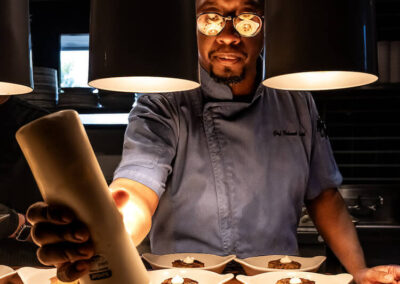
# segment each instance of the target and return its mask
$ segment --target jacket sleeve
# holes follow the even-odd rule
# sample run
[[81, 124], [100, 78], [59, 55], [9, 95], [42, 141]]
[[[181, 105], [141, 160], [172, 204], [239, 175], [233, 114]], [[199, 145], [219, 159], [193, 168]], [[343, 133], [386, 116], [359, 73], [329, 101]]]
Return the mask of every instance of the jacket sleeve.
[[314, 101], [311, 95], [308, 94], [310, 115], [312, 126], [312, 145], [310, 163], [310, 167], [308, 185], [305, 199], [310, 200], [316, 198], [323, 191], [330, 188], [336, 188], [340, 186], [343, 180], [334, 158], [330, 142], [327, 134], [327, 130], [324, 122], [320, 118]]
[[172, 162], [175, 156], [177, 143], [179, 134], [179, 121], [173, 94], [152, 94], [150, 95], [142, 95], [139, 99], [136, 106], [131, 111], [129, 117], [129, 123], [126, 130], [124, 140], [122, 159], [114, 174], [114, 179], [119, 178], [127, 178], [141, 183], [150, 188], [160, 197], [165, 190], [165, 185], [168, 177], [172, 170]]

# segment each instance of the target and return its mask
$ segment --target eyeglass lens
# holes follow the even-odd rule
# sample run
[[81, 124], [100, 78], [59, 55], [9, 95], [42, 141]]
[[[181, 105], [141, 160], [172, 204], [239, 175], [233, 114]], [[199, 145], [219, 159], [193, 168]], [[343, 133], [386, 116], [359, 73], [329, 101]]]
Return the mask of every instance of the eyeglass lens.
[[[256, 35], [260, 30], [262, 25], [262, 21], [260, 17], [256, 15], [249, 13], [244, 13], [233, 18], [233, 24], [236, 30], [241, 36], [248, 37], [252, 37]], [[225, 26], [226, 18], [218, 14], [214, 13], [206, 13], [201, 15], [197, 19], [197, 26], [200, 32], [208, 36], [216, 36], [222, 31]]]

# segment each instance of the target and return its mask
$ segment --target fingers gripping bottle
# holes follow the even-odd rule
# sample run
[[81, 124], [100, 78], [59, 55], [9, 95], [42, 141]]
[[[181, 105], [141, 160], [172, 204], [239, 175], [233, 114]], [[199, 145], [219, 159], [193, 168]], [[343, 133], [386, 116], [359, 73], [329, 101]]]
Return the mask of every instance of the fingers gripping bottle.
[[76, 111], [66, 110], [45, 116], [22, 127], [16, 134], [17, 140], [26, 158], [36, 180], [44, 200], [50, 204], [66, 205], [72, 209], [78, 218], [87, 225], [91, 234], [95, 248], [95, 255], [92, 259], [90, 273], [81, 278], [80, 282], [84, 284], [144, 284], [149, 283], [148, 274], [133, 243], [124, 226], [122, 218], [114, 202], [83, 126]]

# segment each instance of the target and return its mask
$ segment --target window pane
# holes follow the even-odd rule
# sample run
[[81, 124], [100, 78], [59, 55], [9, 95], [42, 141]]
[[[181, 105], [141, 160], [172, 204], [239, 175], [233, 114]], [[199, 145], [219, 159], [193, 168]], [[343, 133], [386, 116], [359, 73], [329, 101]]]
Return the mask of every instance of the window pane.
[[89, 58], [88, 60], [89, 52], [88, 54], [89, 46], [89, 34], [63, 34], [60, 39], [61, 45], [60, 55], [61, 67], [60, 74], [61, 72], [61, 84], [60, 84], [62, 88], [71, 87], [90, 87], [87, 85], [88, 77], [88, 66]]
[[83, 51], [61, 51], [61, 88], [70, 87], [89, 87], [87, 83], [88, 81], [88, 71], [89, 53], [87, 49]]

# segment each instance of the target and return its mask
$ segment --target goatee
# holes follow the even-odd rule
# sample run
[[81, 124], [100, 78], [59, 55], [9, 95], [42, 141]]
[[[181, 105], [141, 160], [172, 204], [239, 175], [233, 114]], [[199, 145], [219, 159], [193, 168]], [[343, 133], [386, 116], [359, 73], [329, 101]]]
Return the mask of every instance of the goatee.
[[[245, 70], [244, 68], [239, 76], [220, 76], [214, 73], [213, 69], [211, 66], [210, 74], [211, 78], [212, 78], [218, 83], [229, 85], [236, 84], [242, 81], [245, 77]], [[232, 72], [231, 71], [229, 68], [225, 68], [224, 73], [228, 74]]]

